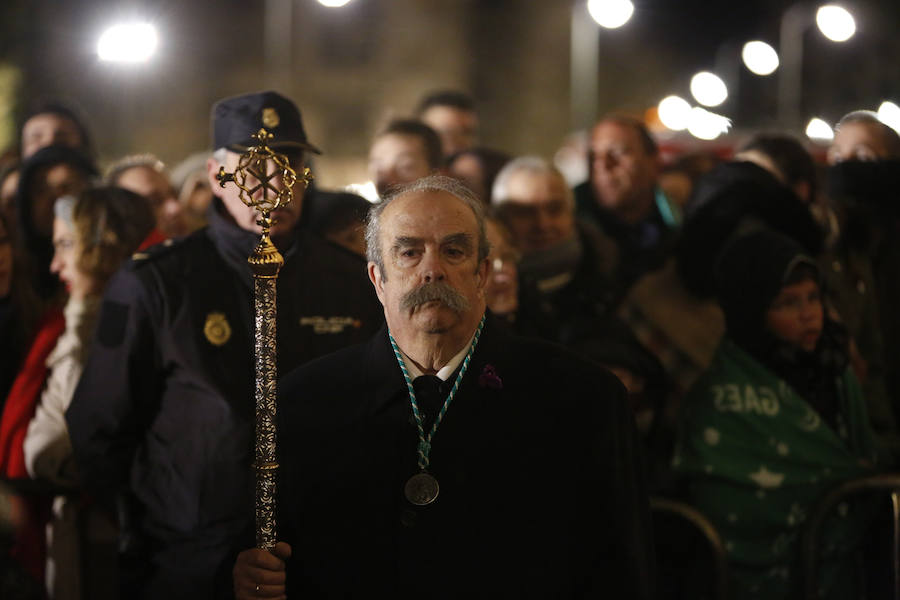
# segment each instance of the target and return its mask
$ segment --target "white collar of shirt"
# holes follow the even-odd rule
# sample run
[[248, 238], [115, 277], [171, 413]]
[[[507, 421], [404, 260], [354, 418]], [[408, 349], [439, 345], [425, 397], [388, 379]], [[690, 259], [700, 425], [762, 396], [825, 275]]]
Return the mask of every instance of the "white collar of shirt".
[[[450, 361], [437, 371], [436, 376], [445, 382], [456, 370], [465, 357], [469, 350], [474, 339], [474, 332], [468, 343], [454, 356], [450, 360]], [[404, 352], [400, 350], [409, 374], [411, 381], [424, 374]]]

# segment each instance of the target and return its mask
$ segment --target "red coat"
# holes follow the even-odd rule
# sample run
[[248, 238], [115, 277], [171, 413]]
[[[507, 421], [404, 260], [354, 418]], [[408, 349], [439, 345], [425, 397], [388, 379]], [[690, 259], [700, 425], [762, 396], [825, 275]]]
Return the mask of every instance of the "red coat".
[[[23, 444], [29, 423], [35, 412], [47, 374], [46, 362], [65, 326], [63, 314], [59, 307], [46, 311], [38, 325], [37, 331], [30, 348], [12, 385], [0, 418], [0, 476], [11, 479], [29, 478], [24, 459]], [[25, 502], [25, 521], [16, 533], [16, 539], [10, 553], [36, 581], [42, 582], [45, 563], [45, 544], [44, 527], [49, 517], [49, 497], [28, 497]]]
[[29, 423], [34, 414], [47, 374], [46, 362], [65, 326], [63, 314], [60, 309], [55, 308], [46, 312], [38, 324], [36, 336], [11, 387], [0, 418], [0, 475], [7, 478], [27, 478], [23, 450], [23, 443]]

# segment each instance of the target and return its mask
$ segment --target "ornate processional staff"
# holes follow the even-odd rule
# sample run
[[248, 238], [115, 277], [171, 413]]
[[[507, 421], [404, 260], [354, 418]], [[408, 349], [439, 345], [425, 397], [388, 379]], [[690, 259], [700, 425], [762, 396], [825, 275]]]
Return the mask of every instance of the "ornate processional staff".
[[256, 374], [255, 395], [256, 543], [258, 548], [271, 549], [276, 542], [275, 504], [276, 450], [276, 393], [277, 371], [276, 322], [276, 281], [284, 259], [271, 240], [269, 232], [274, 222], [270, 214], [293, 200], [293, 186], [299, 182], [305, 186], [313, 179], [309, 169], [305, 167], [299, 178], [286, 156], [275, 152], [267, 144], [274, 137], [263, 128], [254, 137], [258, 143], [242, 154], [234, 173], [228, 173], [221, 166], [217, 178], [222, 188], [231, 181], [239, 188], [240, 200], [260, 213], [260, 218], [257, 222], [262, 228], [261, 237], [248, 261], [253, 271], [255, 314], [254, 339], [255, 370]]

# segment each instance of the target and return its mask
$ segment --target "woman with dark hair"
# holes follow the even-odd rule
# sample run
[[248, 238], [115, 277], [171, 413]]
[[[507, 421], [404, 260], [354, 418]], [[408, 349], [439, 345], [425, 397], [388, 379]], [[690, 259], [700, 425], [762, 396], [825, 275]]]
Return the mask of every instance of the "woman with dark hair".
[[781, 133], [757, 133], [740, 148], [735, 157], [735, 160], [753, 162], [773, 174], [779, 181], [790, 188], [805, 205], [810, 205], [816, 201], [818, 188], [816, 166], [812, 156], [798, 139], [790, 135]]
[[369, 202], [359, 195], [348, 192], [329, 192], [319, 190], [304, 199], [302, 218], [308, 228], [325, 239], [364, 258], [366, 250], [364, 233], [366, 217], [370, 206]]
[[54, 217], [53, 208], [56, 199], [65, 195], [76, 195], [90, 186], [98, 171], [89, 157], [78, 150], [60, 145], [42, 148], [22, 164], [16, 201], [17, 224], [16, 241], [30, 257], [34, 288], [42, 300], [48, 301], [57, 296], [60, 290], [59, 280], [48, 270], [53, 255], [52, 234]]

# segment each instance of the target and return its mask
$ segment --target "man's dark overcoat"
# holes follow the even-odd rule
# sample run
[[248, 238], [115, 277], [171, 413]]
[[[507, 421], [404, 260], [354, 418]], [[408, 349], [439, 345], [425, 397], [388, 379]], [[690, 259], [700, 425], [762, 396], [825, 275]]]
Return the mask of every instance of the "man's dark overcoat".
[[283, 379], [280, 390], [280, 430], [279, 537], [292, 545], [293, 556], [288, 565], [288, 595], [303, 597], [561, 597], [651, 598], [652, 567], [647, 498], [639, 463], [633, 421], [622, 385], [609, 372], [552, 344], [507, 335], [489, 320], [456, 396], [433, 439], [430, 470], [440, 483], [440, 495], [432, 505], [416, 508], [403, 497], [404, 484], [416, 471], [416, 436], [406, 385], [384, 329], [366, 344], [349, 348], [308, 364]]

